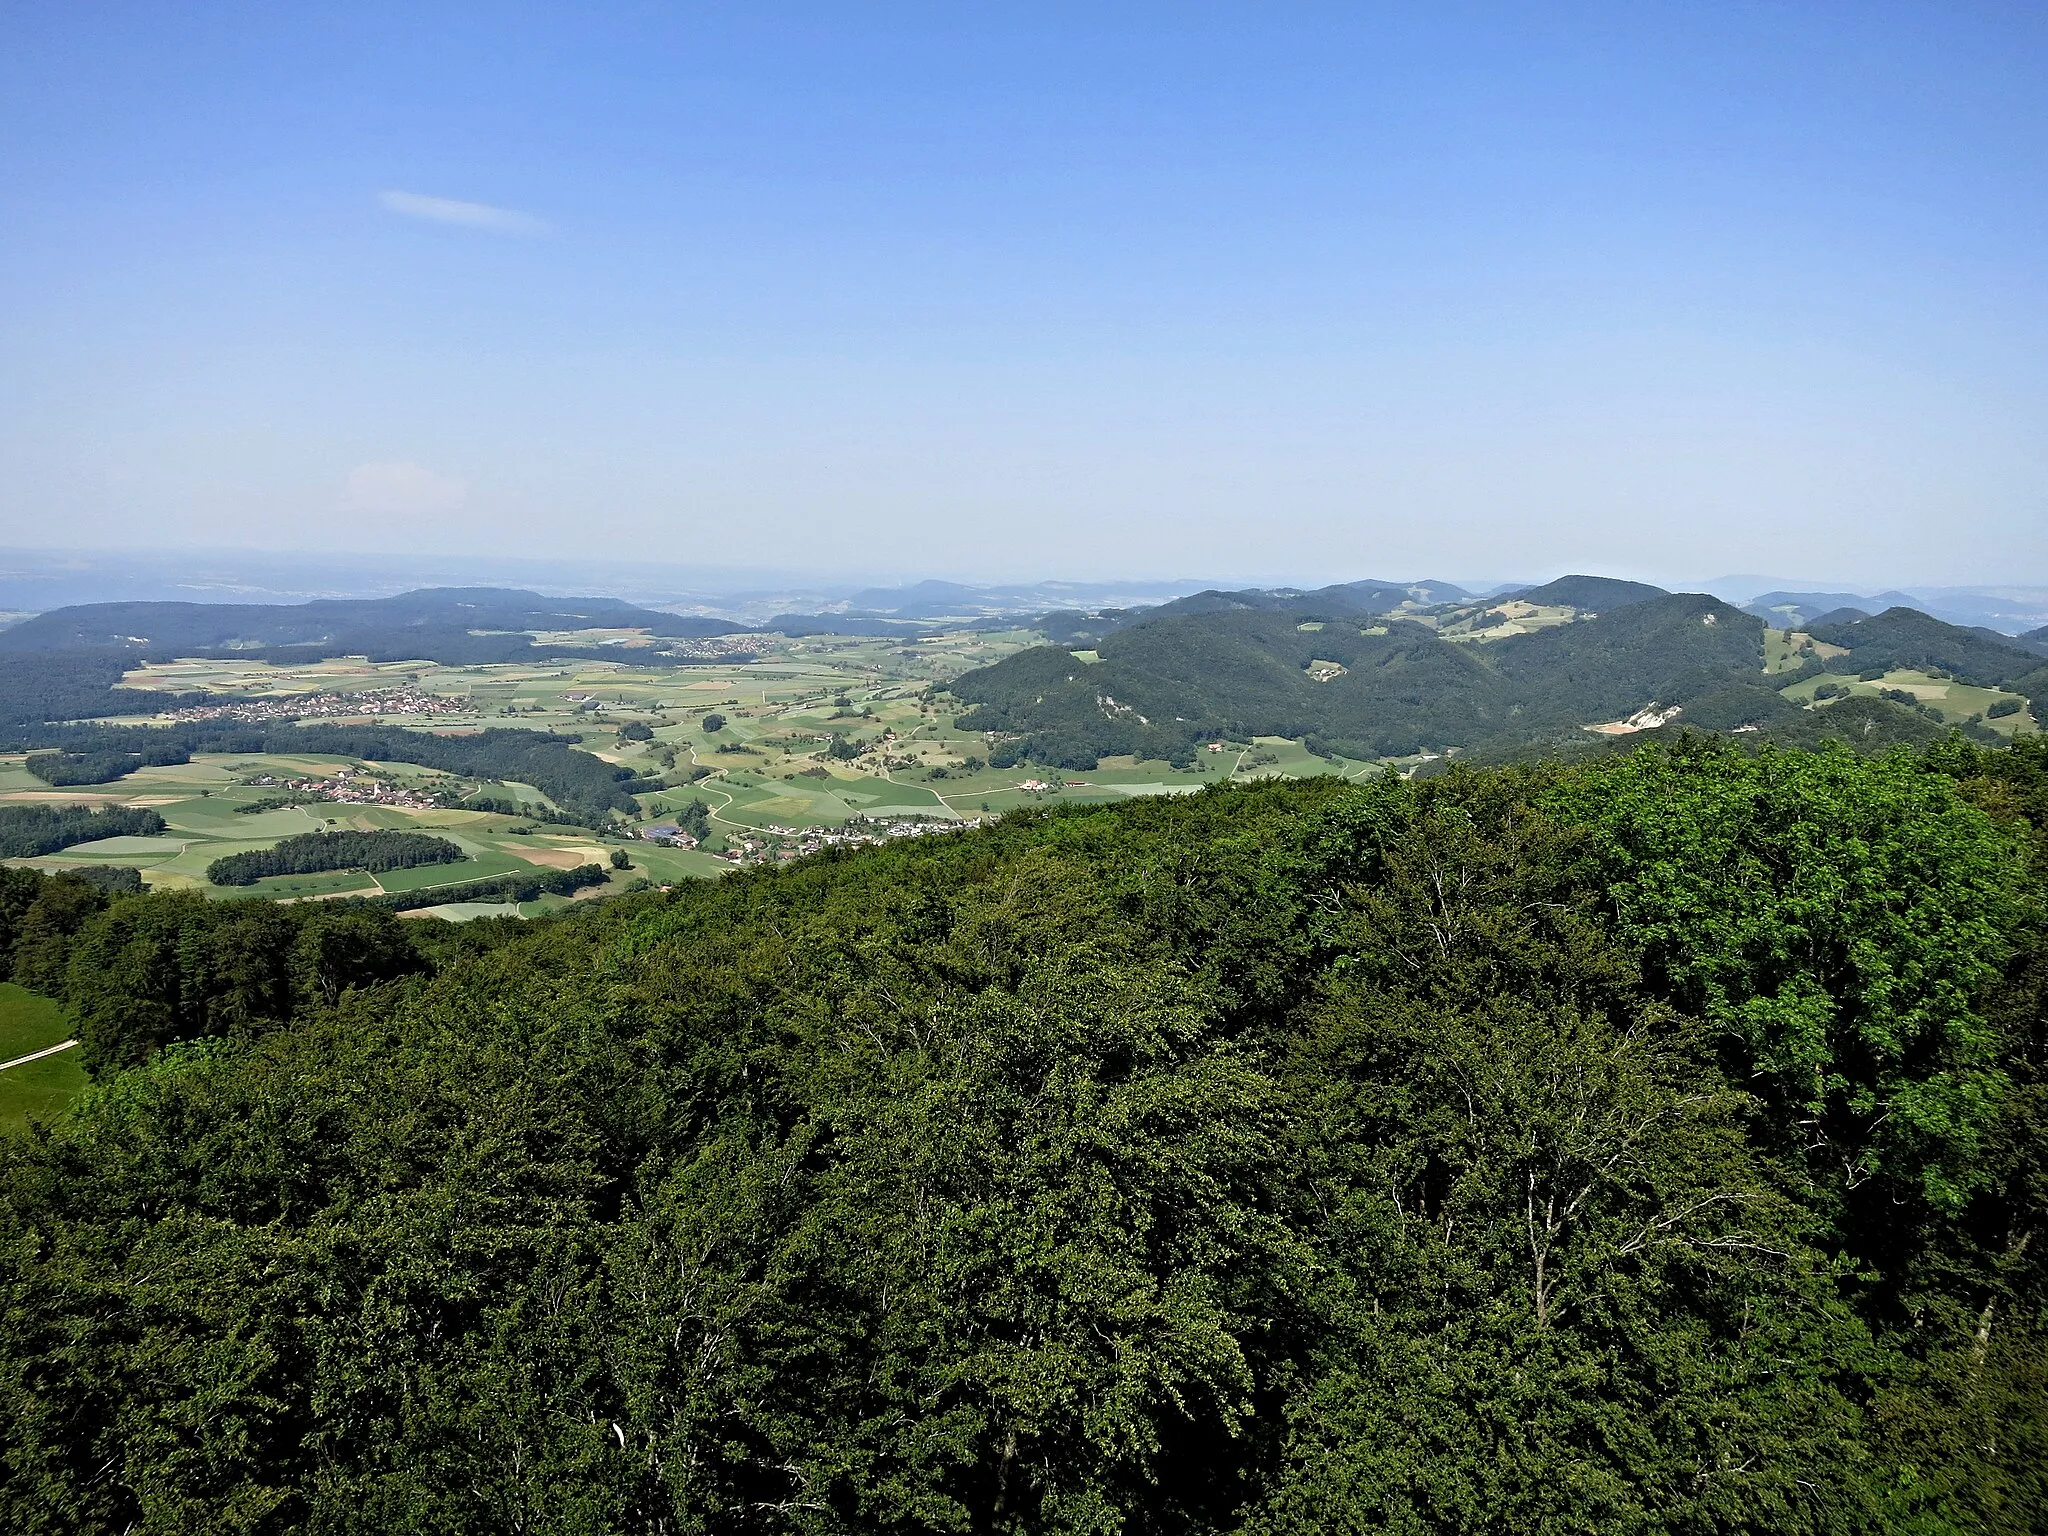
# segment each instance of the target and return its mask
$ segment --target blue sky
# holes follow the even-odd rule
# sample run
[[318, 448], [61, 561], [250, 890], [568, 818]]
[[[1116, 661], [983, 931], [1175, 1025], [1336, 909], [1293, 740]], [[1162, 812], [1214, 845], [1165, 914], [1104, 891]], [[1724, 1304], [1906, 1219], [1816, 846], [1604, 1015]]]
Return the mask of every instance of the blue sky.
[[1790, 571], [1867, 584], [2048, 579], [2048, 11], [1994, 4], [1290, 5], [0, 5], [0, 543], [623, 555], [714, 565], [954, 576], [1513, 577], [1589, 568], [1679, 582], [1731, 571]]

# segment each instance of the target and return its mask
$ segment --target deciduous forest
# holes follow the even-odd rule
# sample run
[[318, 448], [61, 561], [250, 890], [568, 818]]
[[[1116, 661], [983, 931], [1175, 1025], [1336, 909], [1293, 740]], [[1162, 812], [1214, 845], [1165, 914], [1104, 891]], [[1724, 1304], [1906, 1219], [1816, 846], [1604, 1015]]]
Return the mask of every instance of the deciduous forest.
[[385, 830], [307, 833], [285, 838], [272, 848], [244, 851], [215, 860], [208, 868], [208, 880], [219, 886], [247, 886], [271, 876], [355, 869], [376, 872], [459, 861], [467, 857], [462, 848], [450, 840], [421, 833]]
[[17, 1532], [1263, 1532], [2023, 1533], [2048, 1509], [2047, 754], [2036, 736], [1997, 752], [1961, 740], [1873, 757], [1688, 738], [1578, 764], [1452, 770], [1427, 781], [1283, 782], [1010, 815], [987, 827], [628, 897], [535, 923], [411, 923], [363, 906], [206, 903], [12, 871], [0, 886], [0, 951], [15, 978], [74, 1011], [95, 1081], [68, 1117], [0, 1147], [0, 1523]]

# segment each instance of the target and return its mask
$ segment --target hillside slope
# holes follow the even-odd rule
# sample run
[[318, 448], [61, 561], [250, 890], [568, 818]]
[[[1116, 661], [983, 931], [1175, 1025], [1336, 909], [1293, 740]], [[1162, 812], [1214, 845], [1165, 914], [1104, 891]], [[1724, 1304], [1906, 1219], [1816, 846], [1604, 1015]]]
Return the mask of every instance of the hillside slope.
[[1876, 615], [1851, 622], [1818, 625], [1810, 632], [1817, 641], [1847, 648], [1859, 667], [1931, 669], [1950, 673], [1963, 680], [1983, 685], [2004, 685], [2042, 668], [2042, 656], [2009, 636], [1987, 629], [1949, 624], [1910, 607], [1894, 606]]
[[1036, 626], [1058, 644], [1093, 646], [1120, 629], [1176, 618], [1247, 610], [1309, 614], [1320, 617], [1368, 617], [1471, 600], [1471, 594], [1451, 583], [1434, 580], [1403, 582], [1367, 579], [1309, 590], [1290, 588], [1222, 590], [1208, 589], [1151, 607], [1131, 609], [1106, 609], [1091, 613], [1062, 609], [1042, 615]]
[[1704, 594], [1659, 594], [1649, 596], [1607, 600], [1597, 618], [1506, 639], [1487, 648], [1486, 659], [1513, 690], [1532, 725], [1556, 726], [1612, 719], [1655, 703], [1684, 703], [1712, 680], [1760, 677], [1764, 622]]
[[1737, 680], [1762, 682], [1762, 621], [1703, 595], [1665, 595], [1624, 604], [1599, 617], [1483, 645], [1450, 643], [1419, 622], [1342, 619], [1308, 606], [1175, 613], [1127, 625], [1101, 640], [1095, 665], [1056, 647], [1035, 648], [954, 680], [950, 692], [970, 707], [961, 725], [1017, 738], [1017, 751], [1035, 761], [1086, 769], [1101, 756], [1126, 752], [1184, 762], [1202, 739], [1267, 735], [1312, 738], [1345, 755], [1371, 757], [1531, 740], [1637, 712], [1654, 703], [1670, 705]]
[[1612, 578], [1583, 575], [1568, 575], [1545, 584], [1507, 594], [1529, 603], [1566, 606], [1597, 612], [1604, 612], [1670, 595], [1663, 589], [1649, 584]]

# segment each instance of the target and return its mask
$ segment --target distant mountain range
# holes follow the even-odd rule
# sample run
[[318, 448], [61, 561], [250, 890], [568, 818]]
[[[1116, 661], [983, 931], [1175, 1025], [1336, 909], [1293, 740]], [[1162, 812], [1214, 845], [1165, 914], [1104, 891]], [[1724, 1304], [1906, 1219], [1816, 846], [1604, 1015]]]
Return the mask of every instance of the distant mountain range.
[[215, 605], [294, 605], [313, 600], [363, 600], [397, 596], [413, 590], [484, 586], [560, 596], [601, 590], [643, 607], [758, 625], [779, 614], [827, 615], [910, 621], [1026, 616], [1063, 606], [1129, 606], [1161, 602], [1205, 586], [1201, 580], [1050, 581], [975, 585], [933, 581], [886, 587], [863, 577], [837, 581], [806, 573], [760, 569], [714, 569], [655, 560], [583, 559], [536, 560], [477, 556], [296, 555], [245, 551], [76, 551], [0, 548], [0, 613], [35, 613], [105, 602], [171, 601]]
[[1896, 588], [1864, 593], [1760, 577], [1722, 577], [1704, 584], [1703, 589], [1750, 611], [1770, 614], [1772, 621], [1819, 622], [1823, 615], [1845, 608], [1873, 614], [1893, 606], [1909, 606], [1951, 623], [1982, 627], [2016, 635], [2048, 624], [2048, 587], [2009, 586]]
[[[688, 614], [754, 627], [833, 621], [872, 625], [875, 633], [899, 633], [901, 625], [990, 623], [1058, 611], [1155, 606], [1225, 584], [1188, 580], [971, 582], [927, 580], [897, 586], [761, 569], [717, 569], [666, 562], [592, 559], [543, 560], [474, 556], [301, 555], [244, 551], [76, 551], [0, 548], [0, 616], [112, 601], [170, 601], [229, 606], [287, 605], [313, 600], [363, 600], [389, 597], [420, 589], [479, 587], [540, 593], [554, 599], [598, 590], [645, 609]], [[1727, 576], [1697, 587], [1749, 610], [1788, 603], [1806, 623], [1843, 606], [1870, 613], [1904, 603], [1951, 622], [2017, 634], [2048, 624], [2048, 587], [2003, 586], [1898, 588], [1867, 592], [1764, 576]], [[1533, 584], [1372, 580], [1343, 583], [1352, 588], [1428, 588], [1435, 602], [1496, 595]], [[1329, 587], [1274, 588], [1265, 591], [1327, 592]]]
[[[991, 732], [992, 749], [1011, 758], [1079, 768], [1119, 753], [1186, 763], [1204, 741], [1262, 736], [1300, 737], [1344, 757], [1587, 749], [1589, 726], [1622, 736], [1682, 722], [1708, 730], [1746, 729], [1792, 741], [1854, 729], [1865, 744], [1926, 739], [1942, 730], [1912, 696], [1848, 698], [1816, 711], [1783, 698], [1782, 689], [1824, 669], [1866, 677], [1909, 668], [2048, 702], [2048, 626], [2020, 636], [1950, 623], [1901, 603], [1872, 616], [1844, 602], [1856, 593], [1767, 591], [1743, 609], [1713, 597], [1587, 574], [1480, 596], [1444, 580], [1349, 582], [1316, 589], [1205, 589], [1148, 607], [1056, 608], [1030, 622], [1050, 641], [953, 681], [968, 727]], [[476, 665], [562, 655], [673, 665], [676, 643], [749, 632], [740, 621], [670, 613], [610, 598], [556, 598], [512, 588], [435, 588], [382, 598], [273, 605], [136, 602], [66, 606], [0, 631], [0, 719], [82, 719], [109, 711], [110, 688], [136, 659], [211, 655], [294, 663], [338, 655]], [[1013, 627], [1025, 621], [1005, 615], [910, 617], [967, 605], [963, 589], [928, 583], [858, 595], [887, 609], [780, 616], [765, 626], [787, 633], [911, 634], [965, 624]], [[1766, 628], [1794, 671], [1764, 676]], [[617, 644], [597, 631], [638, 631], [631, 645]]]
[[950, 691], [969, 708], [960, 723], [991, 733], [992, 749], [1014, 758], [1083, 769], [1116, 754], [1188, 763], [1203, 742], [1271, 735], [1307, 739], [1313, 747], [1355, 759], [1463, 751], [1483, 756], [1594, 748], [1588, 726], [1618, 737], [1685, 726], [1748, 731], [1795, 743], [1835, 734], [1868, 746], [1932, 739], [1944, 730], [1912, 698], [1850, 697], [1816, 711], [1784, 698], [1782, 689], [1829, 668], [1860, 675], [1913, 667], [2048, 702], [2048, 629], [2017, 639], [1983, 628], [1956, 626], [1902, 605], [1816, 627], [1792, 670], [1764, 675], [1766, 616], [1715, 599], [1601, 577], [1573, 576], [1483, 599], [1427, 604], [1402, 584], [1355, 583], [1313, 591], [1202, 592], [1143, 612], [1047, 615], [1043, 627], [1053, 642], [956, 678]]
[[597, 629], [642, 629], [656, 636], [697, 638], [734, 632], [738, 624], [641, 608], [612, 598], [555, 599], [524, 591], [492, 588], [438, 588], [367, 600], [319, 600], [291, 606], [160, 602], [96, 603], [59, 608], [0, 631], [0, 654], [104, 648], [127, 650], [150, 656], [204, 655], [212, 652], [261, 653], [292, 661], [358, 653], [374, 660], [427, 659], [456, 665], [525, 659], [536, 650], [526, 631], [585, 631]]
[[952, 618], [971, 619], [1026, 615], [1074, 605], [1132, 606], [1169, 600], [1199, 584], [1185, 581], [1081, 582], [1052, 581], [1002, 585], [973, 585], [937, 580], [924, 580], [905, 587], [867, 588], [853, 593], [841, 603], [821, 605], [823, 612], [841, 616], [923, 621]]
[[1888, 591], [1871, 598], [1848, 592], [1799, 592], [1775, 591], [1760, 595], [1743, 605], [1746, 611], [1765, 617], [1769, 623], [1782, 628], [1801, 628], [1836, 617], [1865, 617], [1888, 608], [1917, 606], [1917, 600], [1904, 592]]

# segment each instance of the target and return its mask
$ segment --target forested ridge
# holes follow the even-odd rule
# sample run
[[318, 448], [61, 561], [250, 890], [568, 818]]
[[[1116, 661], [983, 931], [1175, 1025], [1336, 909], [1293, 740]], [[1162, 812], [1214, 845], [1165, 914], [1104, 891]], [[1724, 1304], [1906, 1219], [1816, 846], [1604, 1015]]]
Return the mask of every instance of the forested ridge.
[[729, 633], [739, 625], [665, 612], [607, 598], [552, 598], [512, 588], [429, 588], [377, 599], [322, 599], [296, 604], [230, 604], [152, 601], [94, 603], [55, 608], [0, 632], [0, 658], [93, 650], [135, 659], [217, 654], [246, 658], [257, 654], [289, 665], [336, 655], [364, 655], [373, 660], [433, 659], [456, 665], [513, 661], [562, 652], [561, 646], [539, 646], [521, 630], [568, 631], [634, 626], [662, 636], [698, 636]]
[[1585, 764], [1454, 771], [1428, 782], [1305, 780], [1009, 816], [992, 826], [634, 897], [532, 925], [399, 923], [386, 912], [112, 896], [19, 870], [0, 883], [0, 958], [79, 1017], [97, 1082], [68, 1120], [0, 1149], [0, 1519], [20, 1532], [2029, 1532], [2048, 1508], [2048, 1089], [2042, 1077], [2048, 962], [2048, 751], [1947, 742], [1920, 754], [1740, 750], [1699, 737]]
[[[1207, 594], [1123, 618], [1099, 638], [1059, 625], [1049, 631], [1092, 640], [1100, 649], [1093, 663], [1058, 645], [1034, 647], [954, 679], [947, 688], [966, 708], [958, 723], [990, 734], [991, 762], [1030, 761], [1085, 771], [1105, 756], [1127, 754], [1187, 765], [1205, 740], [1270, 736], [1304, 739], [1315, 749], [1366, 759], [1460, 749], [1483, 761], [1608, 749], [1581, 730], [1655, 705], [1681, 707], [1687, 728], [1754, 732], [1785, 745], [1810, 746], [1830, 737], [1868, 748], [1930, 743], [1946, 733], [1906, 705], [1870, 699], [1806, 710], [1780, 691], [1825, 667], [1815, 654], [1795, 670], [1764, 674], [1762, 619], [1702, 594], [1671, 594], [1601, 578], [1569, 577], [1523, 595], [1533, 601], [1601, 603], [1601, 610], [1570, 623], [1479, 644], [1446, 640], [1420, 621], [1360, 614], [1331, 594]], [[2048, 705], [2048, 667], [2020, 642], [1899, 608], [1860, 622], [1820, 626], [1814, 637], [1848, 652], [1850, 671], [1926, 665], [1968, 682], [2006, 687]], [[1979, 721], [1963, 727], [1990, 742]]]
[[121, 680], [134, 661], [131, 654], [110, 647], [51, 654], [0, 654], [0, 734], [20, 725], [125, 714], [146, 714], [195, 702], [195, 695], [119, 687]]
[[16, 805], [0, 805], [0, 858], [27, 858], [49, 854], [78, 844], [116, 836], [152, 836], [163, 832], [166, 824], [156, 812], [147, 808], [74, 806]]

